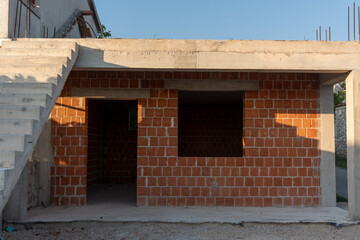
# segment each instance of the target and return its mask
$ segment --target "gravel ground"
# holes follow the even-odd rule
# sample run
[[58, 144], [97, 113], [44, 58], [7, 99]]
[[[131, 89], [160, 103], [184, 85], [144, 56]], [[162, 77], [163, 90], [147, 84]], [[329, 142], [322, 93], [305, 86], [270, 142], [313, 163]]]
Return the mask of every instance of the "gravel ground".
[[62, 224], [42, 225], [28, 227], [28, 230], [22, 229], [14, 230], [12, 233], [2, 232], [0, 238], [13, 240], [17, 239], [21, 240], [30, 239], [34, 240], [41, 239], [112, 239], [123, 240], [127, 239], [146, 240], [151, 239], [182, 240], [187, 239], [191, 240], [196, 239], [227, 239], [254, 239], [258, 240], [265, 239], [360, 239], [360, 225], [351, 226], [339, 228], [324, 224], [246, 224], [242, 225], [220, 224], [181, 224], [159, 223], [116, 223], [112, 224], [90, 223], [84, 223], [83, 226], [71, 224], [67, 225]]

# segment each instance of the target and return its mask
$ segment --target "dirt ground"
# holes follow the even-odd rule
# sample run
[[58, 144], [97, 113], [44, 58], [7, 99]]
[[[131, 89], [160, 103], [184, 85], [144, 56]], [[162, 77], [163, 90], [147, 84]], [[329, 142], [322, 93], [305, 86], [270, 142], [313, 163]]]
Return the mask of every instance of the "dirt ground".
[[1, 238], [10, 240], [41, 239], [112, 239], [122, 240], [133, 239], [139, 240], [158, 239], [174, 240], [217, 239], [254, 239], [258, 240], [265, 239], [360, 239], [360, 225], [337, 228], [333, 226], [324, 224], [250, 224], [238, 225], [210, 223], [204, 224], [192, 224], [150, 223], [109, 223], [105, 224], [101, 223], [80, 223], [76, 224], [61, 225], [57, 224], [32, 226], [27, 226], [28, 230], [24, 229], [19, 229], [15, 225], [15, 230], [9, 233], [5, 232], [1, 232]]

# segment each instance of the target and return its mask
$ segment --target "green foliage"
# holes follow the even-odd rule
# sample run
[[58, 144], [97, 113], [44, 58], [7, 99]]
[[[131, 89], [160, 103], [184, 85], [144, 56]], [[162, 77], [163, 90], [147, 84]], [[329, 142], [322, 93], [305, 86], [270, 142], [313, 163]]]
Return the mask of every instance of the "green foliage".
[[336, 195], [336, 202], [348, 202], [348, 199], [339, 195]]
[[338, 93], [334, 93], [334, 105], [336, 106], [342, 103], [343, 103], [343, 102], [346, 97], [346, 92], [344, 91], [339, 91]]
[[336, 154], [335, 156], [336, 166], [342, 168], [347, 169], [347, 158], [343, 157], [340, 156]]
[[101, 39], [105, 38], [109, 38], [113, 35], [111, 35], [111, 31], [107, 31], [106, 27], [103, 25], [102, 24], [102, 29], [100, 34], [98, 34], [97, 38]]

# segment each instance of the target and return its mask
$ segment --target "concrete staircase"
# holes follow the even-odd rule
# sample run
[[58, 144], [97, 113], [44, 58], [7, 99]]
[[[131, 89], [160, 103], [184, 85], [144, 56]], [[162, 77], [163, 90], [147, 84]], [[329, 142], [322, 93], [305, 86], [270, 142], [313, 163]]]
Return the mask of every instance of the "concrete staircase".
[[76, 42], [64, 42], [53, 40], [42, 41], [40, 40], [21, 40], [17, 41], [3, 41], [0, 50], [0, 213], [3, 210], [24, 168], [40, 134], [51, 112], [53, 107], [63, 88], [66, 80], [78, 56], [78, 46]]

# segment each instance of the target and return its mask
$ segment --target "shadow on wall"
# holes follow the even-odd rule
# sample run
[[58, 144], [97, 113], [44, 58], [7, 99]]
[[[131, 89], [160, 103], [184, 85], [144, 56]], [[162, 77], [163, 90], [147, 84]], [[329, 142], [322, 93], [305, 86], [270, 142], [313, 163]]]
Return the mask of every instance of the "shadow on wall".
[[[150, 98], [138, 99], [138, 111], [137, 204], [151, 206], [157, 205], [186, 206], [196, 205], [209, 206], [319, 206], [320, 195], [319, 106], [319, 83], [317, 74], [247, 73], [191, 72], [72, 72], [52, 114], [52, 123], [54, 158], [54, 165], [52, 169], [52, 205], [84, 205], [86, 197], [87, 174], [88, 146], [88, 106], [85, 98], [71, 97], [71, 88], [149, 88], [151, 92]], [[246, 91], [244, 100], [243, 131], [243, 157], [178, 157], [178, 94], [176, 90], [163, 89], [166, 79], [260, 79], [260, 91]]]

